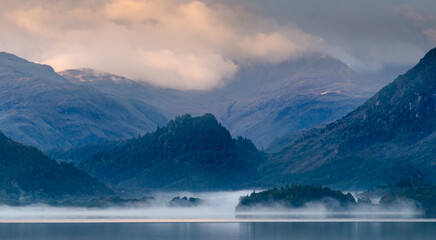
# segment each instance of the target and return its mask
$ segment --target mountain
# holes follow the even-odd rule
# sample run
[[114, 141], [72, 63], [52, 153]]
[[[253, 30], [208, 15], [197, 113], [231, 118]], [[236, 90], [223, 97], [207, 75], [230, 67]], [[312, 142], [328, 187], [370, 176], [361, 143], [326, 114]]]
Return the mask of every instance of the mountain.
[[260, 147], [266, 147], [277, 137], [303, 129], [313, 128], [324, 123], [336, 120], [354, 109], [368, 98], [376, 91], [371, 85], [367, 85], [367, 80], [360, 76], [339, 60], [319, 54], [312, 54], [295, 60], [291, 60], [278, 64], [269, 64], [245, 66], [237, 74], [236, 78], [223, 90], [232, 94], [232, 103], [227, 105], [226, 109], [218, 114], [224, 125], [235, 135], [240, 135], [252, 139]]
[[105, 141], [100, 143], [92, 144], [88, 144], [84, 146], [70, 148], [66, 150], [62, 149], [49, 149], [43, 153], [51, 159], [53, 159], [59, 162], [63, 162], [72, 163], [75, 165], [79, 164], [82, 161], [88, 159], [99, 152], [111, 149], [124, 144], [126, 140], [121, 140], [117, 141]]
[[276, 153], [280, 151], [287, 145], [294, 140], [298, 138], [302, 138], [303, 136], [307, 136], [311, 134], [312, 132], [317, 130], [316, 128], [314, 129], [303, 129], [290, 133], [284, 135], [278, 138], [274, 139], [274, 140], [264, 151], [268, 153]]
[[424, 175], [427, 180], [435, 180], [436, 167], [436, 48], [428, 53], [419, 63], [405, 74], [400, 76], [355, 110], [344, 117], [319, 129], [314, 129], [304, 136], [294, 139], [266, 165], [262, 169], [269, 181], [288, 182], [320, 183], [347, 188], [363, 188], [392, 183], [404, 176]]
[[54, 148], [66, 148], [109, 140], [115, 140], [128, 138], [154, 130], [157, 126], [166, 124], [167, 120], [157, 109], [146, 103], [132, 99], [128, 100], [115, 99], [94, 89], [74, 84], [54, 72], [52, 68], [46, 65], [35, 64], [5, 52], [0, 52], [0, 130], [13, 139], [22, 143], [38, 147], [43, 150]]
[[67, 199], [71, 197], [79, 197], [109, 195], [113, 194], [112, 190], [82, 171], [69, 164], [59, 164], [45, 156], [40, 151], [33, 147], [23, 145], [13, 141], [0, 132], [0, 202], [10, 204], [30, 203], [37, 201], [51, 199]]
[[79, 166], [91, 175], [122, 191], [126, 190], [140, 192], [146, 190], [176, 190], [180, 191], [187, 190], [193, 191], [202, 190], [223, 190], [234, 189], [249, 186], [253, 181], [258, 179], [257, 166], [266, 159], [264, 154], [258, 151], [250, 141], [241, 137], [233, 139], [228, 131], [222, 126], [218, 122], [212, 114], [206, 114], [200, 117], [193, 117], [189, 115], [180, 116], [169, 122], [167, 126], [158, 129], [141, 137], [129, 140], [122, 146], [98, 153], [91, 158], [83, 162]]
[[156, 107], [169, 119], [187, 113], [194, 115], [199, 115], [210, 112], [235, 136], [241, 136], [249, 138], [259, 147], [266, 147], [277, 137], [305, 128], [312, 128], [321, 124], [338, 119], [355, 108], [376, 92], [378, 88], [354, 72], [339, 60], [319, 54], [311, 54], [300, 58], [276, 64], [261, 63], [242, 65], [232, 81], [223, 87], [207, 91], [182, 91], [160, 88], [144, 83], [137, 82], [118, 76], [89, 69], [73, 70], [65, 71], [58, 73], [73, 83], [92, 88], [114, 97], [126, 99], [134, 99], [148, 103]]
[[371, 81], [371, 83], [380, 88], [380, 89], [388, 84], [398, 76], [403, 74], [413, 67], [413, 65], [401, 65], [397, 66], [386, 66], [374, 72], [367, 72], [361, 73], [361, 75], [370, 81]]

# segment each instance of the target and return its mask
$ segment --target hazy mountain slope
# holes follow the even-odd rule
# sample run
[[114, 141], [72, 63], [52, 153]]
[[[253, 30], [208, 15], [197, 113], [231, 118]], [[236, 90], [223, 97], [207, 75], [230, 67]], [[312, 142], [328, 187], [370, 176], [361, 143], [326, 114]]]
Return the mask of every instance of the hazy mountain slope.
[[[276, 153], [281, 151], [283, 147], [287, 146], [288, 145], [293, 141], [303, 137], [311, 134], [316, 131], [317, 131], [317, 127], [313, 129], [303, 129], [290, 133], [286, 134], [281, 137], [274, 139], [274, 140], [264, 151], [268, 153]], [[320, 126], [318, 127], [322, 127], [324, 126]]]
[[310, 128], [340, 118], [360, 104], [378, 90], [338, 60], [317, 54], [313, 54], [296, 60], [291, 60], [278, 64], [256, 64], [241, 66], [234, 78], [224, 87], [210, 91], [181, 91], [159, 88], [143, 83], [139, 83], [117, 76], [88, 69], [63, 71], [58, 73], [75, 83], [93, 88], [117, 98], [132, 99], [149, 103], [155, 106], [169, 118], [186, 113], [197, 115], [212, 112], [227, 127], [234, 136], [242, 136], [250, 138], [259, 147], [266, 146], [275, 138], [302, 128]]
[[152, 106], [133, 100], [122, 101], [109, 97], [94, 89], [88, 88], [74, 84], [55, 73], [51, 67], [32, 63], [13, 55], [2, 52], [0, 56], [0, 129], [13, 139], [42, 149], [55, 148], [65, 148], [109, 140], [124, 139], [153, 130], [159, 125], [166, 124], [166, 118]]
[[266, 147], [276, 138], [288, 133], [294, 132], [300, 129], [312, 128], [327, 122], [338, 119], [354, 109], [376, 91], [368, 82], [350, 69], [343, 63], [336, 59], [317, 54], [313, 54], [296, 60], [286, 62], [276, 65], [249, 66], [241, 70], [236, 77], [235, 81], [231, 82], [226, 89], [230, 92], [234, 91], [232, 96], [238, 96], [237, 88], [246, 98], [235, 98], [234, 102], [218, 115], [223, 119], [223, 124], [235, 135], [242, 135], [254, 140], [257, 145]]
[[93, 176], [120, 189], [141, 191], [145, 189], [182, 190], [220, 190], [240, 188], [244, 186], [248, 186], [259, 177], [257, 173], [257, 167], [264, 159], [264, 154], [259, 152], [249, 140], [241, 138], [233, 139], [228, 131], [218, 123], [214, 116], [210, 114], [194, 118], [189, 115], [182, 116], [170, 121], [168, 125], [142, 137], [129, 140], [122, 146], [98, 153], [90, 159], [83, 162], [79, 166]]
[[292, 96], [291, 94], [274, 98], [267, 97], [260, 99], [255, 99], [244, 101], [240, 101], [227, 107], [227, 115], [224, 119], [223, 124], [231, 129], [232, 134], [237, 136], [241, 135], [252, 139], [256, 139], [257, 146], [266, 147], [276, 138], [288, 133], [292, 133], [301, 129], [306, 129], [315, 127], [324, 123], [336, 120], [356, 108], [357, 105], [365, 100], [361, 98], [354, 98], [341, 94], [336, 93], [318, 94], [306, 94], [302, 93], [302, 95]]
[[375, 72], [365, 72], [360, 74], [363, 76], [376, 86], [379, 86], [380, 89], [388, 84], [398, 77], [398, 76], [403, 74], [413, 67], [413, 65], [403, 65], [399, 66], [387, 66], [382, 68]]
[[140, 102], [145, 102], [158, 108], [166, 117], [171, 118], [182, 114], [189, 113], [198, 115], [210, 112], [215, 112], [228, 102], [227, 98], [216, 93], [216, 91], [183, 91], [158, 87], [153, 86], [147, 83], [134, 81], [123, 77], [91, 69], [72, 69], [59, 72], [61, 76], [75, 84], [94, 89], [104, 93], [116, 99], [133, 100]]
[[0, 132], [0, 186], [2, 190], [0, 192], [0, 199], [3, 203], [16, 204], [20, 202], [32, 202], [33, 200], [50, 199], [64, 199], [70, 197], [97, 196], [108, 194], [112, 194], [112, 190], [109, 189], [104, 185], [84, 172], [68, 164], [59, 164], [45, 156], [40, 151], [33, 147], [25, 146], [19, 143], [13, 141]]
[[63, 162], [72, 163], [75, 165], [79, 164], [82, 161], [88, 159], [94, 155], [102, 151], [111, 149], [124, 144], [126, 140], [121, 140], [117, 141], [107, 141], [99, 143], [93, 144], [88, 144], [84, 146], [71, 148], [66, 150], [62, 149], [50, 149], [44, 152], [48, 157], [59, 162]]
[[293, 141], [271, 160], [269, 164], [263, 169], [270, 178], [281, 182], [298, 181], [336, 185], [344, 187], [366, 187], [395, 182], [399, 177], [417, 173], [424, 174], [426, 178], [435, 179], [436, 167], [436, 143], [435, 139], [436, 123], [436, 49], [433, 49], [412, 69], [381, 90], [364, 104], [343, 118], [298, 139]]
[[[303, 92], [312, 93], [322, 93], [319, 91], [324, 91], [328, 90], [332, 92], [339, 91], [351, 94], [367, 96], [368, 92], [375, 91], [372, 87], [366, 85], [367, 80], [362, 77], [349, 68], [346, 64], [337, 59], [320, 54], [313, 53], [292, 60], [288, 60], [277, 64], [260, 63], [241, 66], [240, 70], [236, 74], [235, 79], [221, 90], [236, 98], [243, 98], [243, 99], [262, 96], [275, 96], [270, 93], [278, 95], [288, 94], [291, 92], [299, 93]], [[362, 87], [357, 90], [356, 86]]]

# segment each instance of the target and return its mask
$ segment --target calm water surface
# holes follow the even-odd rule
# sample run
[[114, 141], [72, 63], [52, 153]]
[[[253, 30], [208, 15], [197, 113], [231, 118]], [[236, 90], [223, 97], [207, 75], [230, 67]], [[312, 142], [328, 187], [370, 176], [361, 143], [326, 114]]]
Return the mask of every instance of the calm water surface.
[[44, 240], [70, 240], [74, 239], [85, 240], [97, 240], [101, 239], [110, 240], [146, 239], [167, 240], [181, 239], [206, 240], [226, 240], [241, 239], [270, 240], [277, 239], [316, 240], [320, 239], [331, 240], [404, 240], [408, 239], [419, 240], [436, 240], [436, 223], [428, 223], [407, 222], [399, 223], [355, 222], [335, 222], [309, 223], [304, 223], [6, 223], [0, 224], [0, 239], [21, 240], [27, 239]]

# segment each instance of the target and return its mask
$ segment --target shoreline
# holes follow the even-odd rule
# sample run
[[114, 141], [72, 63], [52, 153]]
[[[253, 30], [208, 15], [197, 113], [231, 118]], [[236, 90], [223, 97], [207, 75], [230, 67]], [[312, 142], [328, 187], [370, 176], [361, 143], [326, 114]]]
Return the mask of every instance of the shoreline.
[[117, 219], [0, 219], [0, 224], [17, 223], [54, 223], [52, 224], [60, 223], [64, 224], [73, 223], [436, 223], [436, 219], [421, 219], [417, 218], [411, 219], [347, 219], [343, 218], [333, 219], [181, 219], [151, 219], [137, 218], [139, 219], [131, 218], [121, 218]]

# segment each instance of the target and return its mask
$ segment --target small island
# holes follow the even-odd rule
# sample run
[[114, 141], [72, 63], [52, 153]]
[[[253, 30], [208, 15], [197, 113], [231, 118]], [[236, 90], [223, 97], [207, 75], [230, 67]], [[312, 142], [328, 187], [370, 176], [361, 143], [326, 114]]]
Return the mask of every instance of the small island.
[[373, 194], [379, 192], [383, 193], [380, 202], [381, 205], [394, 205], [406, 200], [413, 201], [419, 209], [421, 209], [427, 218], [436, 218], [436, 185], [432, 185], [431, 183], [426, 181], [421, 177], [418, 177], [411, 178], [405, 177], [401, 178], [396, 184], [389, 186], [380, 188], [372, 191], [368, 191], [367, 194]]
[[253, 191], [250, 195], [244, 196], [240, 198], [239, 203], [236, 207], [237, 212], [247, 211], [255, 209], [272, 209], [277, 208], [281, 210], [286, 209], [295, 209], [307, 207], [309, 203], [320, 204], [328, 211], [335, 212], [361, 212], [363, 208], [369, 214], [372, 212], [388, 211], [394, 214], [406, 205], [411, 211], [415, 211], [417, 217], [436, 218], [436, 186], [419, 179], [402, 178], [395, 184], [387, 186], [383, 186], [356, 194], [356, 198], [350, 193], [346, 193], [317, 185], [304, 185], [294, 184], [285, 187], [269, 189], [264, 191], [257, 192]]
[[176, 196], [178, 197], [174, 197], [169, 203], [169, 206], [172, 207], [195, 207], [201, 204], [202, 202], [203, 201], [199, 198], [189, 197], [189, 198], [185, 196], [181, 198], [179, 197], [181, 196]]
[[240, 198], [240, 201], [236, 208], [237, 211], [241, 211], [250, 209], [254, 207], [268, 207], [280, 205], [281, 207], [294, 208], [299, 208], [310, 202], [318, 202], [323, 203], [334, 209], [346, 208], [357, 203], [354, 198], [350, 193], [344, 194], [342, 192], [333, 190], [327, 187], [323, 187], [320, 185], [306, 185], [292, 184], [291, 186], [287, 186], [280, 188], [269, 189], [269, 190], [258, 192], [259, 193], [254, 192], [249, 195]]

